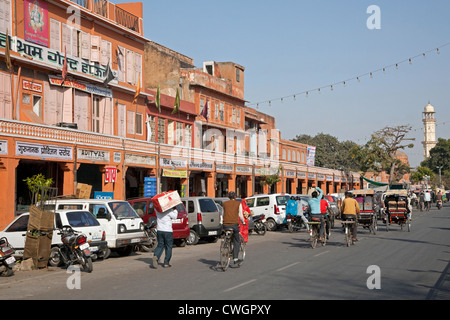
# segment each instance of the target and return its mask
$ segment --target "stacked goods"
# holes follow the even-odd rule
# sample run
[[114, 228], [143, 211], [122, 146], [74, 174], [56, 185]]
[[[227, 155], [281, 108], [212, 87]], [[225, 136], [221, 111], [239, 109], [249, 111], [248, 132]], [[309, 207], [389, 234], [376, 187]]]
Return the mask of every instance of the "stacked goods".
[[50, 255], [54, 224], [54, 212], [44, 210], [35, 206], [31, 206], [26, 236], [24, 255], [24, 259], [32, 258], [34, 265], [38, 268], [44, 268], [47, 266]]
[[144, 197], [146, 197], [147, 198], [156, 196], [157, 192], [157, 181], [156, 177], [145, 177], [144, 180]]
[[76, 197], [76, 198], [81, 199], [89, 199], [91, 198], [92, 186], [90, 185], [79, 183], [77, 184]]

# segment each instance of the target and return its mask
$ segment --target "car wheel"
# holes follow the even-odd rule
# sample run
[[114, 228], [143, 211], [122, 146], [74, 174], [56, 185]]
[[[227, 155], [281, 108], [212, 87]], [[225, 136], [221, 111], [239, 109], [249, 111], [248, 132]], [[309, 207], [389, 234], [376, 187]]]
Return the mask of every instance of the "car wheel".
[[190, 230], [190, 232], [189, 236], [187, 240], [187, 244], [190, 245], [195, 245], [197, 244], [199, 240], [199, 236], [197, 234], [194, 230]]
[[277, 226], [276, 222], [272, 219], [267, 219], [266, 224], [268, 232], [269, 231], [275, 231], [277, 227]]

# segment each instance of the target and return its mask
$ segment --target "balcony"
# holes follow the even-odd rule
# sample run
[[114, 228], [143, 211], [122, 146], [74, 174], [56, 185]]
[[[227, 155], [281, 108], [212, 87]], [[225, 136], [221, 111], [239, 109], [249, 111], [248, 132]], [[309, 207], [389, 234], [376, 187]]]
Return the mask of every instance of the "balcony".
[[130, 3], [114, 4], [105, 0], [68, 0], [81, 7], [83, 11], [89, 12], [98, 16], [105, 20], [125, 28], [133, 32], [143, 36], [142, 20], [143, 12], [143, 7], [142, 3]]

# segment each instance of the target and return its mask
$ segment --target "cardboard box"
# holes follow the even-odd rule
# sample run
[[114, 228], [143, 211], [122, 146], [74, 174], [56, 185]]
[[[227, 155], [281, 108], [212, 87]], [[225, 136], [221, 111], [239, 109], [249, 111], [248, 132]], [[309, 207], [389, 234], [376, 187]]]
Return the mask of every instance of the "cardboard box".
[[91, 198], [92, 186], [90, 185], [79, 183], [77, 184], [76, 197], [76, 198], [81, 199], [89, 199]]
[[176, 206], [177, 205], [182, 203], [180, 197], [178, 193], [178, 191], [168, 191], [170, 192], [165, 192], [157, 195], [155, 196], [151, 199], [154, 205], [155, 209], [159, 212], [164, 212]]

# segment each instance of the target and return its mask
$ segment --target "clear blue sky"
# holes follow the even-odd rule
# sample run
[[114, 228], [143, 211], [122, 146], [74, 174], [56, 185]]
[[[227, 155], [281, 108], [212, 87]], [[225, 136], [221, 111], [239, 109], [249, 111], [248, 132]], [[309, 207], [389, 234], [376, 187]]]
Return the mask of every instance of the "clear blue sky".
[[[439, 56], [434, 52], [413, 60], [412, 66], [408, 62], [400, 64], [397, 71], [394, 67], [373, 74], [373, 79], [366, 75], [359, 83], [355, 80], [335, 86], [333, 92], [328, 88], [310, 93], [308, 98], [303, 95], [281, 101], [276, 99], [339, 82], [395, 63], [450, 42], [450, 0], [419, 1], [415, 0], [341, 0], [318, 0], [314, 1], [290, 0], [269, 1], [265, 0], [190, 0], [167, 1], [144, 1], [144, 33], [147, 38], [193, 58], [197, 66], [201, 66], [203, 61], [214, 60], [219, 62], [232, 61], [245, 67], [245, 98], [252, 103], [273, 100], [270, 107], [267, 103], [260, 105], [259, 110], [274, 116], [284, 139], [292, 139], [298, 134], [314, 135], [321, 132], [328, 133], [342, 139], [364, 144], [373, 132], [388, 125], [396, 126], [406, 124], [414, 127], [409, 137], [416, 138], [415, 148], [406, 151], [414, 167], [422, 161], [422, 112], [429, 100], [436, 110], [438, 121], [437, 136], [450, 139], [450, 45], [441, 49]], [[370, 15], [366, 12], [369, 5], [378, 5], [381, 11], [381, 30], [369, 30], [365, 24]]]

